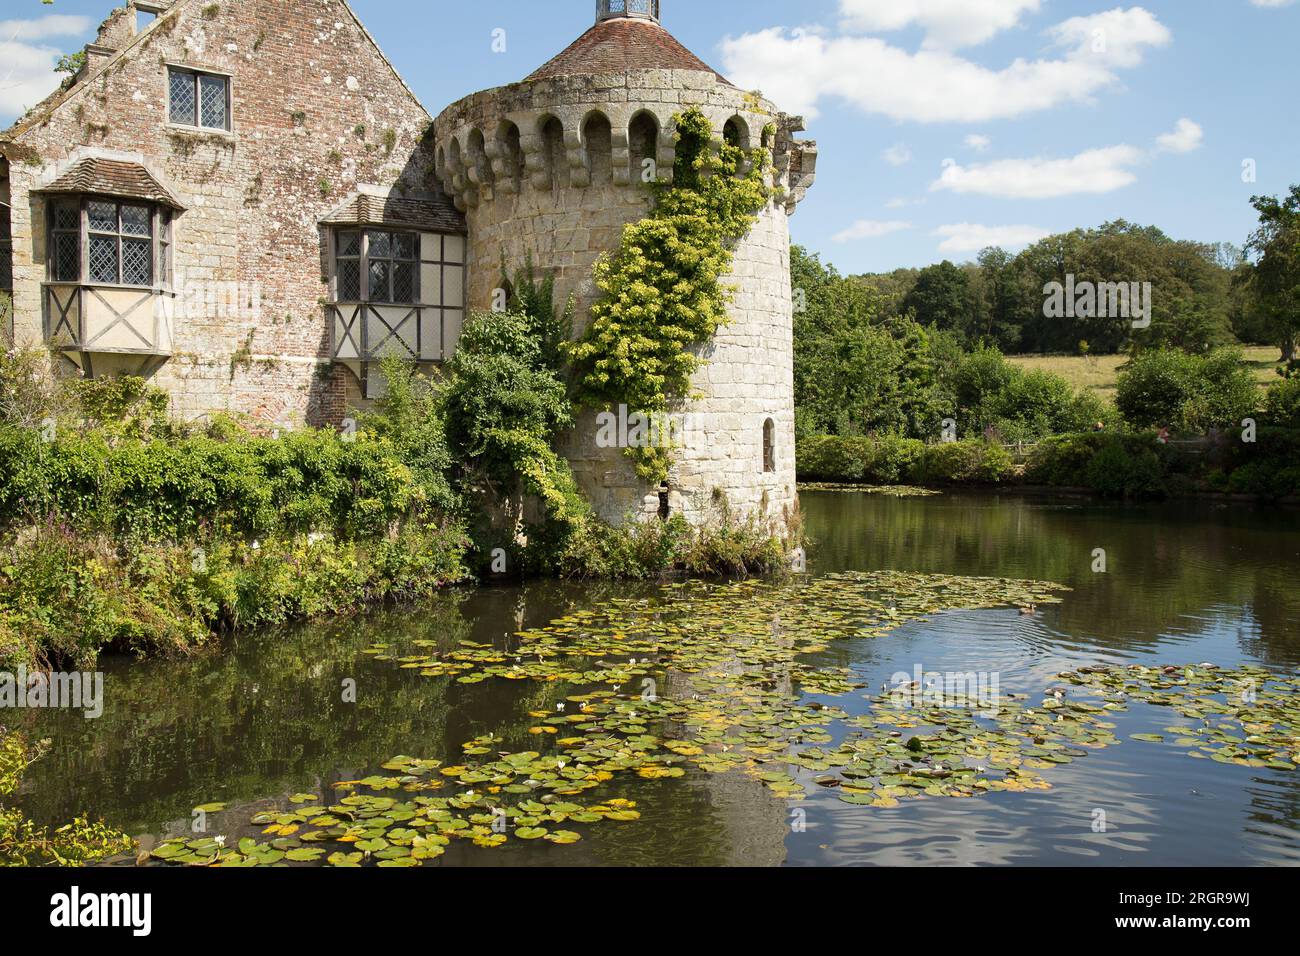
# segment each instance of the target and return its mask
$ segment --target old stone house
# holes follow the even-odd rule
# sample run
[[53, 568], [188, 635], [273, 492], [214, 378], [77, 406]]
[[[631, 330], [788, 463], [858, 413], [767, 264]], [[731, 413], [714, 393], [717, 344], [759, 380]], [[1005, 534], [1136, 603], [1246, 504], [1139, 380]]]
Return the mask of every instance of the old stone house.
[[756, 94], [737, 89], [678, 43], [659, 23], [659, 0], [597, 0], [597, 24], [566, 50], [519, 83], [467, 97], [433, 121], [344, 0], [132, 0], [104, 21], [79, 73], [0, 137], [0, 287], [13, 290], [12, 336], [19, 345], [43, 344], [87, 375], [142, 374], [167, 391], [185, 419], [229, 411], [281, 426], [337, 424], [381, 389], [376, 360], [393, 353], [434, 368], [453, 353], [468, 310], [488, 310], [498, 298], [502, 263], [517, 268], [527, 258], [556, 278], [558, 294], [575, 297], [580, 321], [594, 299], [590, 270], [599, 255], [617, 247], [622, 227], [649, 210], [646, 176], [670, 180], [674, 161], [673, 115], [694, 104], [714, 122], [716, 139], [772, 148], [774, 198], [735, 255], [733, 321], [706, 347], [674, 472], [662, 488], [647, 488], [618, 449], [597, 441], [596, 414], [586, 415], [562, 449], [599, 511], [611, 519], [670, 508], [697, 518], [720, 500], [779, 519], [794, 507], [792, 325], [787, 219], [813, 180], [816, 148], [793, 137], [802, 126]]

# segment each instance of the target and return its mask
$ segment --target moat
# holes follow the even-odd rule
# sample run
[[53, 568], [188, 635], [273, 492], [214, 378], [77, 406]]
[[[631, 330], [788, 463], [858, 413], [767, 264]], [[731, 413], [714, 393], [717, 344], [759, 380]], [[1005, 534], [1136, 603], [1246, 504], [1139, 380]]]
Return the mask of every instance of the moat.
[[[367, 777], [397, 754], [457, 763], [464, 742], [492, 736], [501, 752], [529, 747], [529, 727], [573, 689], [537, 681], [424, 676], [375, 648], [509, 646], [515, 634], [598, 606], [655, 600], [655, 587], [541, 583], [447, 594], [432, 606], [237, 638], [227, 647], [188, 661], [105, 661], [105, 715], [94, 721], [72, 712], [25, 712], [19, 726], [54, 743], [26, 779], [19, 804], [40, 821], [60, 821], [85, 810], [154, 845], [159, 838], [191, 837], [192, 810], [208, 803], [226, 805], [209, 816], [208, 833], [236, 840], [263, 832], [248, 819], [268, 807], [291, 807], [290, 797], [337, 801], [336, 783]], [[1300, 512], [1203, 502], [1139, 505], [968, 495], [910, 498], [810, 491], [802, 497], [813, 548], [808, 573], [814, 578], [875, 570], [1026, 579], [1067, 585], [1060, 604], [937, 613], [874, 636], [837, 641], [810, 655], [821, 667], [846, 668], [866, 689], [805, 692], [804, 704], [834, 706], [859, 719], [882, 684], [913, 670], [996, 674], [1001, 693], [1037, 700], [1068, 671], [1099, 665], [1257, 665], [1280, 678], [1295, 678], [1300, 654]], [[1188, 757], [1188, 747], [1132, 737], [1169, 734], [1176, 713], [1135, 700], [1106, 716], [1117, 742], [1042, 771], [1051, 788], [905, 801], [895, 806], [857, 806], [801, 774], [808, 795], [791, 801], [738, 770], [709, 773], [690, 765], [676, 778], [617, 777], [574, 801], [635, 800], [639, 820], [583, 827], [575, 845], [513, 840], [490, 850], [456, 839], [433, 865], [771, 865], [832, 864], [1247, 865], [1300, 863], [1300, 771]], [[666, 672], [656, 679], [665, 697], [687, 693], [683, 682]], [[831, 621], [838, 612], [832, 597], [812, 613]], [[1094, 572], [1096, 550], [1105, 550], [1106, 574]], [[842, 742], [843, 729], [828, 728], [824, 740]], [[341, 691], [355, 681], [355, 703]]]

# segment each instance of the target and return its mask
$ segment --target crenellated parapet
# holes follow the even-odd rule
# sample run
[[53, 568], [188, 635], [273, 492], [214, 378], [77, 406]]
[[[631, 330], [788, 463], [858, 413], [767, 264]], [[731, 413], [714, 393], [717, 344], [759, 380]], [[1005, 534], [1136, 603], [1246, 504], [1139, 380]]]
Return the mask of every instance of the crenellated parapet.
[[623, 74], [559, 76], [480, 92], [449, 106], [435, 121], [436, 174], [444, 190], [464, 212], [497, 198], [608, 186], [633, 187], [650, 181], [671, 182], [676, 155], [675, 115], [696, 106], [711, 120], [716, 148], [726, 141], [746, 147], [764, 146], [773, 152], [771, 187], [790, 214], [813, 184], [817, 154], [815, 143], [797, 140], [794, 134], [803, 129], [802, 119], [784, 114], [757, 95], [735, 89], [715, 75], [693, 70], [648, 70]]

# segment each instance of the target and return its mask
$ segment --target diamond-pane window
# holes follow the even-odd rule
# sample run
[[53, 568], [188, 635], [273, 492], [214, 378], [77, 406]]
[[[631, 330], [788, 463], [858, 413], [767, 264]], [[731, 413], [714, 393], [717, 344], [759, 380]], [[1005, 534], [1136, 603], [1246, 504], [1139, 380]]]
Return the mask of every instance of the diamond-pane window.
[[411, 233], [396, 233], [393, 238], [394, 250], [393, 255], [395, 259], [412, 260], [418, 258], [416, 252], [416, 236]]
[[224, 130], [228, 128], [227, 111], [228, 80], [222, 77], [208, 76], [199, 76], [200, 98], [200, 126], [207, 128]]
[[111, 202], [91, 201], [87, 205], [88, 224], [91, 231], [113, 233], [118, 233], [118, 205]]
[[65, 230], [80, 231], [80, 214], [79, 209], [76, 205], [62, 204], [54, 207], [53, 225], [56, 230]]
[[360, 264], [358, 260], [340, 261], [338, 265], [338, 297], [340, 301], [349, 302], [357, 302], [361, 300], [361, 277]]
[[119, 282], [118, 239], [114, 237], [92, 235], [89, 241], [88, 258], [90, 282], [115, 284]]
[[55, 234], [54, 242], [53, 281], [70, 282], [77, 282], [80, 277], [80, 251], [81, 247], [79, 235], [75, 233]]
[[152, 235], [152, 215], [150, 207], [142, 206], [122, 205], [121, 210], [121, 233], [125, 235], [148, 237]]
[[359, 256], [361, 249], [361, 233], [353, 231], [340, 233], [339, 238], [338, 252], [339, 256]]
[[169, 121], [174, 124], [209, 129], [230, 130], [230, 81], [228, 77], [169, 67]]
[[400, 303], [414, 302], [415, 280], [415, 265], [407, 262], [395, 262], [393, 266], [393, 287], [392, 301]]
[[369, 263], [369, 297], [371, 301], [384, 302], [391, 301], [389, 284], [391, 263], [386, 260], [376, 261], [372, 259]]
[[152, 265], [153, 247], [150, 241], [123, 239], [121, 248], [122, 262], [122, 284], [141, 286], [151, 285], [153, 269]]
[[[124, 203], [103, 199], [87, 199], [75, 205], [65, 201], [53, 203], [50, 208], [50, 245], [49, 270], [52, 281], [151, 287], [155, 282], [155, 263], [168, 261], [170, 236], [167, 217], [163, 213], [162, 242], [156, 242], [154, 223], [155, 207], [138, 203]], [[82, 229], [83, 211], [86, 228]]]
[[170, 102], [169, 116], [172, 123], [191, 126], [197, 125], [197, 108], [195, 74], [172, 70], [169, 76]]
[[392, 237], [390, 233], [373, 231], [369, 233], [370, 246], [369, 254], [372, 259], [385, 259], [392, 257]]

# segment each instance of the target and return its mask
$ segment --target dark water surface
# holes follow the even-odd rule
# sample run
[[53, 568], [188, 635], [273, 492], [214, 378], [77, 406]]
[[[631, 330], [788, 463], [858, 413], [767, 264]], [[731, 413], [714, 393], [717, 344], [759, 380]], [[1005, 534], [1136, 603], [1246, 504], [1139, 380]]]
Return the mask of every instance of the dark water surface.
[[[220, 651], [187, 661], [106, 661], [104, 716], [90, 722], [73, 713], [22, 712], [14, 723], [53, 741], [51, 753], [28, 773], [19, 801], [35, 818], [54, 822], [85, 810], [145, 840], [188, 835], [192, 807], [220, 800], [230, 809], [211, 818], [210, 831], [246, 836], [249, 813], [303, 791], [334, 800], [331, 784], [371, 774], [398, 753], [458, 762], [461, 742], [491, 732], [527, 750], [528, 712], [546, 708], [564, 689], [495, 679], [472, 685], [422, 677], [363, 654], [370, 645], [420, 639], [506, 645], [515, 631], [641, 588], [546, 584], [449, 594], [430, 606], [332, 624], [243, 636]], [[899, 671], [995, 672], [1003, 693], [1041, 693], [1064, 670], [1095, 663], [1257, 663], [1288, 675], [1300, 667], [1300, 512], [1204, 502], [1124, 506], [1046, 499], [957, 495], [903, 499], [817, 491], [802, 499], [814, 547], [809, 572], [883, 569], [1051, 580], [1073, 587], [1063, 603], [1027, 617], [1014, 609], [947, 613], [874, 640], [836, 642], [825, 663], [851, 667], [873, 688]], [[1122, 743], [1048, 772], [1050, 791], [908, 801], [893, 809], [849, 806], [820, 788], [796, 805], [778, 800], [761, 784], [735, 772], [660, 780], [617, 778], [599, 796], [635, 799], [643, 818], [635, 822], [586, 828], [576, 846], [519, 843], [488, 851], [456, 842], [436, 865], [860, 864], [1239, 865], [1300, 863], [1300, 774], [1188, 759], [1181, 749], [1130, 741], [1128, 735], [1170, 724], [1171, 712], [1137, 703], [1113, 717]], [[861, 692], [832, 701], [855, 715], [868, 709]], [[357, 703], [342, 701], [343, 681], [356, 680]], [[1105, 550], [1107, 574], [1093, 573], [1096, 549]], [[1098, 809], [1106, 812], [1106, 833], [1093, 832]], [[802, 833], [790, 825], [806, 814]]]

